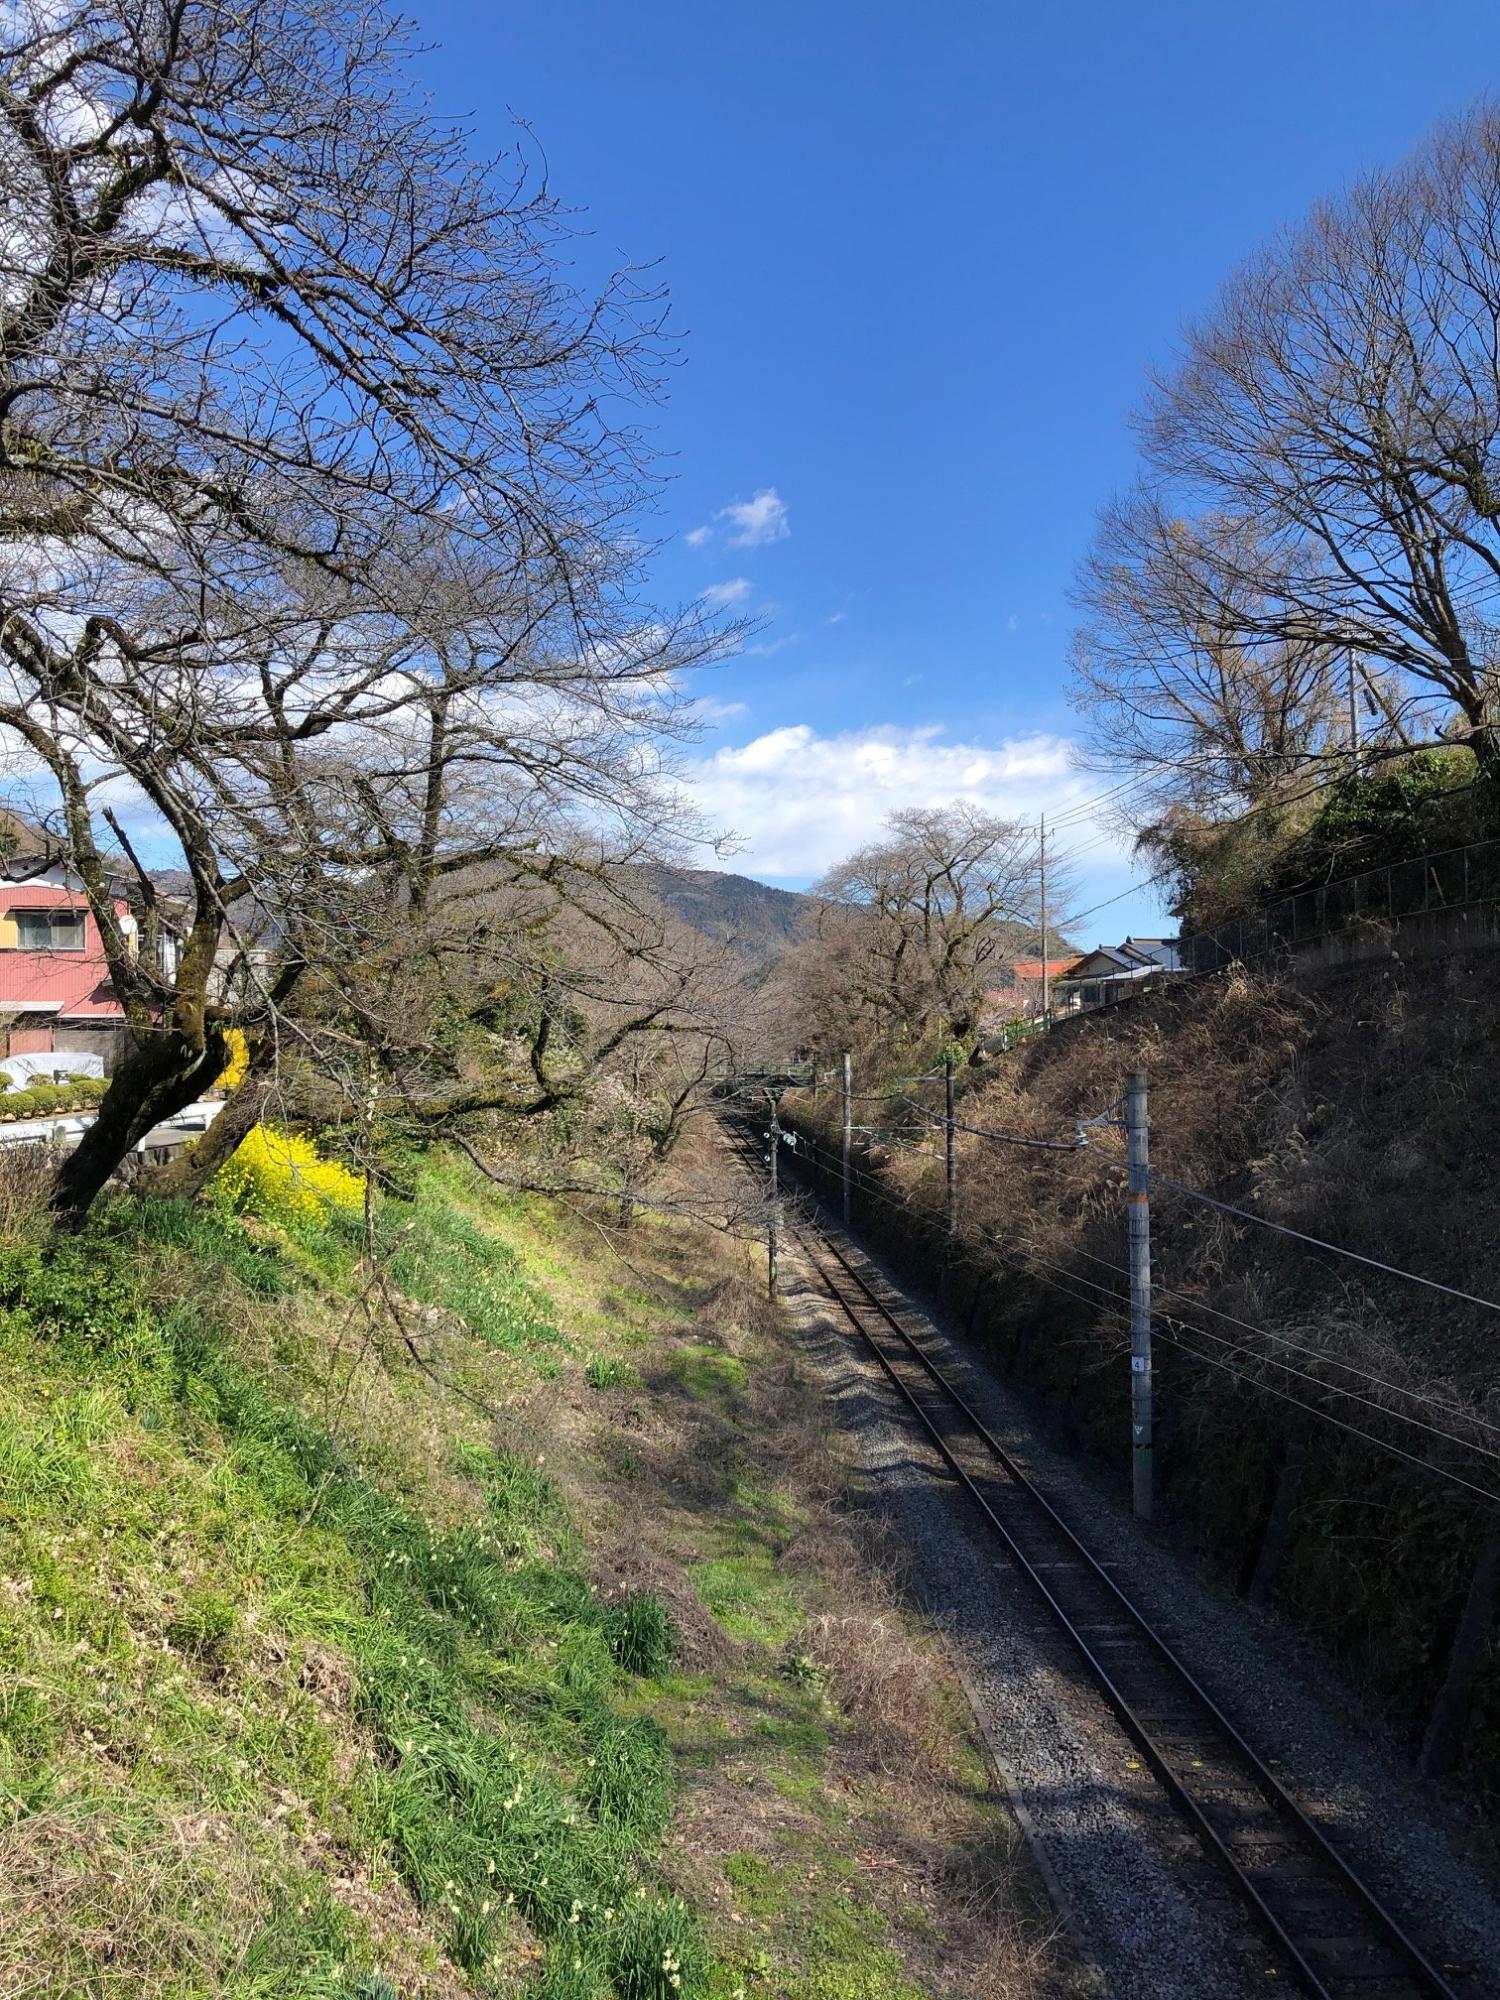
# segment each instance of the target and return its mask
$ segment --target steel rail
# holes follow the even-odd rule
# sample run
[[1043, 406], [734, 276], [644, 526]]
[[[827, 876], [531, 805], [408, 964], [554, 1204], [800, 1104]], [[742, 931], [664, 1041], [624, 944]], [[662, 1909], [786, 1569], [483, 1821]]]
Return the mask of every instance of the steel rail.
[[[1285, 1927], [1167, 1758], [1105, 1663], [981, 1490], [859, 1313], [872, 1309], [960, 1415], [1006, 1476], [1063, 1539], [1177, 1683], [1186, 1690], [1233, 1751], [1266, 1804], [1290, 1826], [1374, 1926], [1382, 1942], [1398, 1954], [1424, 1991], [1440, 2000], [1461, 2000], [1459, 1995], [1252, 1748], [1234, 1724], [991, 1431], [824, 1228], [818, 1239], [864, 1299], [856, 1306], [819, 1257], [805, 1228], [791, 1230], [826, 1291], [873, 1353], [888, 1378], [930, 1436], [938, 1452], [1001, 1539], [1024, 1578], [1041, 1597], [1084, 1662], [1111, 1709], [1165, 1791], [1314, 2000], [1340, 2000]], [[742, 1132], [732, 1134], [746, 1160], [759, 1165], [758, 1154]]]

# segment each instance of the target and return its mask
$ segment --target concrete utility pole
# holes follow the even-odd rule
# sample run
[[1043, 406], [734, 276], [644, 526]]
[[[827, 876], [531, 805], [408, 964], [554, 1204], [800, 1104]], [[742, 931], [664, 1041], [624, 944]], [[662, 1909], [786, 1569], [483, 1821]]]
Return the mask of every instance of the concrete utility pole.
[[1145, 1072], [1133, 1070], [1126, 1079], [1126, 1122], [1130, 1283], [1132, 1474], [1134, 1510], [1139, 1520], [1150, 1521], [1153, 1510], [1153, 1420], [1148, 1120], [1148, 1090]]
[[1050, 951], [1045, 815], [1039, 819], [1040, 909], [1042, 948], [1042, 1022], [1045, 1027], [1050, 1009], [1050, 984], [1049, 965]]
[[945, 1096], [945, 1161], [948, 1235], [951, 1239], [957, 1235], [957, 1197], [955, 1103], [955, 1067], [952, 1055], [947, 1055], [944, 1064]]
[[1347, 688], [1349, 739], [1355, 773], [1360, 770], [1360, 729], [1357, 698], [1358, 655], [1351, 647], [1347, 652]]
[[842, 1216], [846, 1229], [851, 1223], [852, 1084], [851, 1053], [846, 1050], [842, 1054], [841, 1073], [842, 1099]]

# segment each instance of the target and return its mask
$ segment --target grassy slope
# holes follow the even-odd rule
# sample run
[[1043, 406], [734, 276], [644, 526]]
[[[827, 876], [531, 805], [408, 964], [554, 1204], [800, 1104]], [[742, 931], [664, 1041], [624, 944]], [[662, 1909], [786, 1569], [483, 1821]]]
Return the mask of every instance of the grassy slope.
[[[1030, 1991], [1035, 1949], [982, 1905], [1024, 1906], [1027, 1892], [985, 1772], [924, 1642], [907, 1635], [860, 1543], [773, 1326], [749, 1310], [745, 1285], [676, 1228], [637, 1231], [637, 1277], [578, 1226], [541, 1211], [504, 1210], [456, 1171], [429, 1162], [413, 1203], [388, 1206], [391, 1291], [372, 1290], [350, 1244], [329, 1232], [278, 1233], [177, 1209], [119, 1204], [77, 1244], [0, 1251], [0, 1993], [285, 1996], [538, 1992], [552, 1997], [780, 1994], [804, 2000]], [[675, 1660], [659, 1646], [662, 1600], [683, 1634]]]

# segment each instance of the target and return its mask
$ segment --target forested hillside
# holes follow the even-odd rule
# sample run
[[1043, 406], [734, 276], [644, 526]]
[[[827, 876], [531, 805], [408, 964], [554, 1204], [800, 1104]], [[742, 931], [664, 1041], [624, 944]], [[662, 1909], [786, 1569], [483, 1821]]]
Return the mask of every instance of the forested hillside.
[[807, 894], [778, 888], [737, 873], [642, 863], [638, 872], [651, 893], [686, 924], [709, 939], [729, 946], [751, 964], [760, 965], [810, 933], [814, 922], [815, 900]]

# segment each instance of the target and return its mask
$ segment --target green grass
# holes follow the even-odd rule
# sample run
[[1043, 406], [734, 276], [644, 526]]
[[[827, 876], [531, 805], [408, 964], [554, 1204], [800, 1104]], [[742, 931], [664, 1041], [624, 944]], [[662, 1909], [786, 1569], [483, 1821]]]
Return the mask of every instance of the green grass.
[[792, 1638], [805, 1622], [805, 1612], [796, 1594], [779, 1579], [772, 1556], [763, 1549], [751, 1549], [741, 1553], [713, 1558], [693, 1565], [690, 1575], [705, 1607], [731, 1635], [773, 1647]]
[[703, 1342], [682, 1343], [674, 1357], [673, 1366], [675, 1374], [690, 1394], [712, 1403], [723, 1403], [745, 1388], [748, 1381], [748, 1370], [745, 1363], [718, 1346]]
[[590, 1357], [586, 1367], [586, 1378], [590, 1386], [600, 1392], [615, 1387], [630, 1387], [636, 1385], [637, 1379], [634, 1369], [628, 1364], [616, 1358], [599, 1355]]
[[[689, 1285], [658, 1299], [568, 1243], [547, 1211], [504, 1206], [464, 1168], [426, 1158], [412, 1170], [408, 1199], [382, 1201], [377, 1229], [429, 1367], [414, 1367], [401, 1339], [360, 1348], [366, 1250], [357, 1226], [301, 1223], [288, 1230], [179, 1204], [108, 1203], [79, 1241], [0, 1255], [0, 1862], [0, 1992], [26, 1979], [69, 2000], [315, 2000], [357, 1993], [374, 2000], [440, 1986], [569, 2000], [917, 2000], [895, 1950], [912, 1926], [891, 1926], [859, 1892], [885, 1808], [838, 1754], [849, 1724], [806, 1646], [807, 1620], [827, 1605], [805, 1567], [782, 1560], [810, 1520], [779, 1467], [752, 1448], [775, 1357], [726, 1314], [735, 1353], [695, 1322]], [[675, 1624], [656, 1594], [596, 1595], [588, 1550], [527, 1422], [538, 1383], [558, 1374], [602, 1389], [628, 1383], [639, 1397], [592, 1403], [605, 1499], [645, 1510], [653, 1574], [676, 1608], [687, 1585], [735, 1644], [681, 1666]], [[681, 1790], [704, 1788], [754, 1819], [774, 1850], [731, 1883], [757, 1934], [699, 1917], [673, 1890], [723, 1909], [718, 1860], [668, 1839]], [[723, 1444], [692, 1491], [661, 1505], [655, 1419], [678, 1408]], [[96, 1977], [99, 1939], [115, 1939], [107, 1982]], [[615, 1434], [655, 1403], [640, 1438]], [[699, 1647], [706, 1619], [681, 1615]]]
[[[0, 1825], [23, 1847], [30, 1827], [52, 1829], [52, 1870], [76, 1873], [74, 1910], [99, 1900], [99, 1856], [162, 1855], [182, 1814], [224, 1817], [235, 1867], [116, 1870], [151, 1902], [136, 1987], [165, 1994], [317, 1995], [385, 1976], [376, 1939], [297, 1858], [301, 1832], [330, 1827], [375, 1879], [392, 1869], [421, 1906], [430, 1938], [481, 1992], [502, 1981], [526, 1933], [546, 1950], [535, 1990], [549, 2000], [665, 2000], [706, 1991], [708, 1962], [696, 1919], [653, 1887], [649, 1859], [673, 1806], [670, 1747], [654, 1721], [618, 1711], [629, 1664], [663, 1666], [670, 1643], [653, 1599], [609, 1609], [592, 1593], [562, 1497], [538, 1465], [470, 1443], [458, 1455], [475, 1500], [468, 1523], [439, 1533], [416, 1507], [376, 1486], [320, 1426], [243, 1370], [203, 1311], [152, 1301], [150, 1252], [184, 1255], [211, 1273], [208, 1286], [267, 1300], [295, 1288], [270, 1251], [234, 1220], [168, 1207], [146, 1210], [145, 1240], [117, 1207], [79, 1241], [0, 1255], [0, 1560], [21, 1591], [0, 1616]], [[515, 1265], [418, 1198], [417, 1223], [396, 1250], [409, 1291], [474, 1311], [479, 1337], [515, 1352], [559, 1338], [543, 1303]], [[57, 1992], [86, 1991], [66, 1924], [35, 1940]], [[305, 1266], [336, 1275], [344, 1250], [311, 1234], [298, 1245]], [[343, 1715], [304, 1690], [322, 1676], [347, 1688]]]
[[872, 1905], [854, 1899], [840, 1885], [852, 1871], [847, 1864], [813, 1868], [776, 1862], [756, 1853], [731, 1854], [724, 1869], [740, 1911], [753, 1918], [772, 1920], [794, 1940], [802, 1970], [782, 1969], [775, 1990], [787, 2000], [922, 2000], [921, 1990], [905, 1979], [898, 1956], [886, 1945], [887, 1923]]
[[630, 1674], [658, 1678], [667, 1670], [677, 1646], [677, 1635], [672, 1619], [657, 1596], [650, 1591], [632, 1594], [607, 1613], [605, 1623], [606, 1637], [613, 1657]]
[[424, 1175], [418, 1179], [413, 1202], [388, 1204], [382, 1214], [382, 1233], [389, 1247], [388, 1260], [392, 1277], [412, 1298], [460, 1316], [471, 1333], [510, 1354], [536, 1354], [563, 1342], [550, 1301], [527, 1277], [515, 1252], [496, 1235], [481, 1228], [454, 1201], [445, 1180]]

